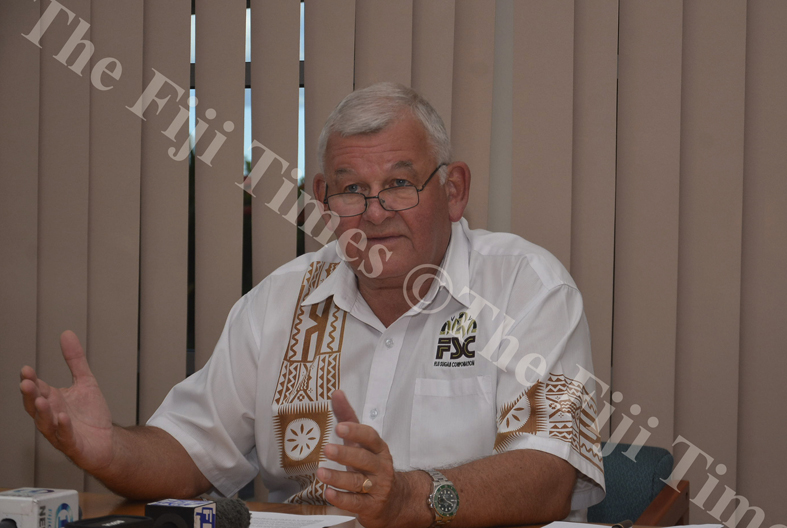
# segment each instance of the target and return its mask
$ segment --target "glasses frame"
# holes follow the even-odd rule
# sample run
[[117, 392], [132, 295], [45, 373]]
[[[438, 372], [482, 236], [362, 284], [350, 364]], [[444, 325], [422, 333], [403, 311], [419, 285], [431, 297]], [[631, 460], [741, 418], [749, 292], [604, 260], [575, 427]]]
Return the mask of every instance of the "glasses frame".
[[[368, 208], [369, 200], [373, 199], [377, 199], [381, 207], [385, 210], [395, 212], [408, 210], [417, 207], [420, 203], [420, 192], [422, 192], [430, 181], [439, 170], [441, 168], [448, 165], [448, 163], [444, 162], [439, 164], [429, 176], [420, 188], [413, 185], [402, 186], [402, 188], [407, 187], [414, 187], [417, 193], [417, 201], [413, 206], [402, 209], [388, 209], [379, 198], [379, 194], [393, 188], [381, 190], [376, 196], [366, 196], [359, 193], [338, 193], [328, 196], [328, 187], [327, 182], [325, 191], [326, 195], [323, 202], [327, 210], [331, 211], [341, 218], [347, 218], [361, 215], [365, 213]], [[339, 196], [345, 194], [362, 196], [365, 198], [363, 211], [352, 215], [340, 215], [334, 211], [331, 210], [327, 200], [334, 196]]]

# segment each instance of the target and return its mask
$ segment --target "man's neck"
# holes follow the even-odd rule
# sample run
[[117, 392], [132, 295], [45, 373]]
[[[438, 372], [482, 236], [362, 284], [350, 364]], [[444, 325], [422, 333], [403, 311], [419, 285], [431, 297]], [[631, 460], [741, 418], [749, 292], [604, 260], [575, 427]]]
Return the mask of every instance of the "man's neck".
[[374, 282], [368, 283], [358, 280], [358, 286], [359, 292], [383, 325], [387, 328], [413, 307], [412, 299], [423, 299], [431, 286], [433, 279], [427, 279], [423, 284], [419, 292], [409, 292], [406, 297], [401, 282], [378, 283]]
[[[441, 256], [429, 265], [420, 267], [416, 274], [409, 273], [405, 276], [391, 277], [382, 280], [375, 278], [367, 278], [355, 271], [358, 290], [373, 312], [383, 324], [387, 328], [412, 308], [421, 300], [425, 298], [431, 287], [435, 277], [434, 268], [439, 267], [446, 255], [450, 244], [451, 236], [449, 231], [448, 239], [445, 243]], [[418, 292], [414, 289], [418, 285]]]
[[401, 285], [394, 285], [365, 284], [360, 280], [358, 286], [360, 293], [373, 312], [386, 328], [407, 312], [410, 308], [403, 294]]

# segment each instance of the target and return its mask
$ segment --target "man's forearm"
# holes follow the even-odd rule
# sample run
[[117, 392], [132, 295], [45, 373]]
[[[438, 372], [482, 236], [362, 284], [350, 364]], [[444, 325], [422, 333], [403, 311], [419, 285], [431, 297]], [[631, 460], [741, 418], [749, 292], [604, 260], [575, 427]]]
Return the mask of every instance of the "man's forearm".
[[[535, 450], [514, 450], [470, 462], [453, 468], [440, 470], [454, 485], [459, 493], [460, 507], [450, 526], [467, 527], [545, 523], [564, 518], [569, 514], [572, 491], [576, 478], [576, 471], [569, 463], [555, 456]], [[407, 473], [414, 501], [423, 501], [422, 510], [430, 515], [426, 500], [432, 488], [431, 477], [423, 471]]]
[[107, 467], [94, 470], [92, 474], [114, 492], [131, 499], [148, 500], [163, 498], [190, 498], [205, 492], [212, 486], [199, 470], [189, 455], [177, 440], [164, 430], [155, 427], [141, 426], [126, 428], [114, 426], [113, 433], [113, 459]]

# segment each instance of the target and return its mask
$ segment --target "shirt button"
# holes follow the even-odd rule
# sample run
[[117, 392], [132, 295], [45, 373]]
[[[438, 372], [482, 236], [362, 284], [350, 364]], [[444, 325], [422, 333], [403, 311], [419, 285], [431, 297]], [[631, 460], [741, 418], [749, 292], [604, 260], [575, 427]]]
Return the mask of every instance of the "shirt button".
[[394, 340], [391, 338], [387, 338], [385, 341], [385, 346], [388, 348], [392, 348], [394, 345]]
[[375, 419], [378, 415], [379, 414], [377, 409], [375, 408], [376, 409], [372, 409], [369, 414], [371, 419]]

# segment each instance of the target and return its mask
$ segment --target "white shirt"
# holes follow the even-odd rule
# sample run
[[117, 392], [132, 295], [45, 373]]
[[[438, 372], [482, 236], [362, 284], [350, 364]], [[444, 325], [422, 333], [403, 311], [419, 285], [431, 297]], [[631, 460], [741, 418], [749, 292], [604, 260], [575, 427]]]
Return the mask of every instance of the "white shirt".
[[464, 220], [453, 224], [451, 239], [441, 272], [426, 297], [386, 329], [359, 293], [352, 269], [338, 257], [335, 242], [282, 266], [236, 303], [207, 366], [175, 387], [148, 423], [168, 431], [186, 448], [203, 474], [224, 495], [232, 495], [260, 471], [272, 501], [322, 502], [324, 487], [314, 476], [317, 466], [338, 467], [320, 455], [325, 443], [339, 443], [328, 398], [335, 388], [343, 389], [362, 423], [372, 426], [388, 444], [397, 470], [454, 465], [507, 450], [527, 448], [549, 452], [570, 462], [580, 473], [572, 498], [572, 511], [589, 507], [604, 498], [604, 480], [595, 418], [596, 410], [588, 329], [579, 292], [563, 266], [549, 252], [514, 235], [471, 230]]

